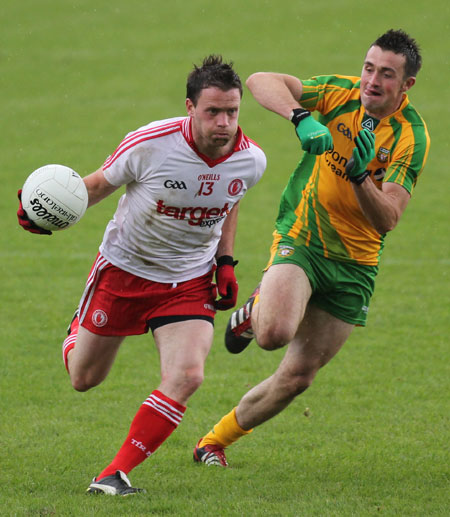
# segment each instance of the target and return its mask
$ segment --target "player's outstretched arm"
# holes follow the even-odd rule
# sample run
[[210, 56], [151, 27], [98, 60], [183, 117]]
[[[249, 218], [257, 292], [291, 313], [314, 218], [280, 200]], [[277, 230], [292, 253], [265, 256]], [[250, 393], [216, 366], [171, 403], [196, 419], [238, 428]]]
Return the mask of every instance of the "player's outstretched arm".
[[299, 102], [303, 91], [301, 80], [291, 75], [274, 73], [258, 72], [250, 76], [247, 80], [246, 84], [257, 102], [267, 109], [276, 113], [291, 121], [295, 127], [296, 133], [302, 145], [302, 149], [312, 154], [319, 155], [332, 148], [333, 143], [331, 134], [327, 127], [314, 119], [309, 111], [302, 108]]
[[289, 120], [293, 109], [301, 107], [299, 103], [303, 90], [301, 81], [296, 77], [286, 74], [263, 72], [258, 72], [253, 74], [247, 79], [246, 84], [256, 101], [265, 108]]
[[104, 175], [102, 167], [98, 169], [98, 170], [83, 178], [85, 184], [89, 195], [88, 207], [92, 206], [108, 196], [120, 187], [118, 187], [113, 185], [107, 181]]
[[[115, 191], [118, 187], [112, 185], [105, 179], [102, 168], [82, 179], [75, 171], [64, 166], [58, 165], [47, 165], [36, 170], [28, 177], [23, 189], [18, 190], [19, 207], [17, 213], [19, 225], [28, 232], [44, 235], [51, 235], [53, 230], [59, 230], [71, 226], [81, 218], [85, 211], [87, 206], [91, 206]], [[56, 187], [57, 194], [50, 189], [50, 197], [55, 194], [55, 204], [61, 203], [60, 195], [69, 195], [70, 199], [76, 201], [70, 219], [61, 220], [58, 214], [50, 211], [36, 203], [36, 199], [31, 203], [29, 196], [32, 191], [31, 186], [45, 178], [47, 180], [57, 174], [66, 174], [62, 178], [69, 182], [68, 177], [79, 182], [83, 181], [86, 191], [81, 183], [82, 192], [74, 193], [75, 187], [72, 180], [70, 189], [60, 191], [61, 184], [57, 182], [50, 183]], [[31, 219], [26, 210], [32, 205]], [[24, 194], [27, 198], [22, 204], [22, 199]], [[71, 201], [66, 199], [69, 207]]]

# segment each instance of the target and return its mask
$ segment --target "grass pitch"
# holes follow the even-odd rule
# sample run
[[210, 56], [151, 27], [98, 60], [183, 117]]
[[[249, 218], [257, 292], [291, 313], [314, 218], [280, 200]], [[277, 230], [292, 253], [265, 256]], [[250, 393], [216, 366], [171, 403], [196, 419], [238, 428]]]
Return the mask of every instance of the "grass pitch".
[[[266, 2], [230, 0], [219, 5], [198, 1], [99, 1], [3, 0], [1, 11], [2, 133], [0, 153], [2, 182], [1, 282], [0, 347], [0, 514], [7, 516], [151, 515], [310, 516], [443, 516], [449, 514], [449, 367], [448, 336], [449, 332], [448, 141], [450, 115], [446, 95], [449, 79], [446, 40], [449, 5], [445, 0], [380, 2]], [[115, 208], [118, 193], [87, 212], [83, 220], [72, 229], [46, 237], [26, 234], [16, 223], [16, 193], [30, 172], [45, 163], [63, 163], [84, 175], [98, 168], [126, 133], [152, 120], [184, 114], [185, 80], [192, 65], [211, 52], [232, 60], [243, 79], [257, 70], [281, 71], [305, 78], [322, 73], [358, 74], [368, 45], [390, 27], [410, 31], [422, 45], [424, 65], [409, 96], [428, 123], [432, 141], [428, 163], [399, 227], [388, 237], [367, 328], [356, 330], [338, 356], [320, 372], [314, 385], [285, 411], [228, 450], [231, 469], [210, 469], [192, 462], [192, 446], [247, 390], [274, 371], [283, 351], [265, 352], [252, 345], [242, 356], [229, 356], [221, 342], [228, 314], [217, 315], [215, 344], [207, 362], [205, 383], [191, 400], [182, 425], [153, 457], [130, 474], [133, 484], [147, 488], [147, 494], [129, 499], [84, 496], [84, 490], [121, 444], [138, 406], [158, 384], [158, 360], [150, 335], [127, 340], [107, 381], [84, 395], [72, 390], [60, 358], [61, 343], [106, 225]], [[279, 196], [301, 153], [291, 125], [263, 109], [245, 91], [240, 124], [266, 151], [269, 166], [263, 179], [243, 200], [236, 246], [240, 292], [239, 301], [243, 303], [258, 281], [267, 257]]]

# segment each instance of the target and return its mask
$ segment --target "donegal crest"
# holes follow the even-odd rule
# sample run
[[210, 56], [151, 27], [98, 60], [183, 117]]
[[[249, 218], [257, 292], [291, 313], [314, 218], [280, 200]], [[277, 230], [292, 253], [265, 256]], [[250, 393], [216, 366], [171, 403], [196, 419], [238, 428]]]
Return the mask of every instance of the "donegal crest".
[[383, 147], [380, 147], [377, 154], [377, 158], [379, 162], [383, 163], [387, 162], [389, 156], [390, 150], [387, 149]]

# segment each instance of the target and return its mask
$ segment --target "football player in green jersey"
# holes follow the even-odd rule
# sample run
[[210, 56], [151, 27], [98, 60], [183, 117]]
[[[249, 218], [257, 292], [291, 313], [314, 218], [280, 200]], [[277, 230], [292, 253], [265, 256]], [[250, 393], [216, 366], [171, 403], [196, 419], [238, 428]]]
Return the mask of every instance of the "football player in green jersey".
[[[406, 207], [428, 156], [429, 138], [425, 123], [409, 101], [407, 92], [415, 83], [421, 64], [420, 51], [414, 39], [401, 30], [389, 30], [371, 44], [365, 57], [361, 74], [357, 77], [336, 75], [318, 76], [306, 80], [280, 73], [255, 73], [248, 78], [247, 85], [256, 100], [265, 108], [291, 121], [304, 151], [303, 158], [294, 171], [282, 195], [269, 262], [260, 284], [245, 305], [232, 314], [226, 331], [225, 344], [231, 353], [241, 353], [254, 337], [261, 349], [272, 350], [287, 346], [286, 352], [276, 372], [246, 393], [235, 408], [221, 419], [197, 444], [194, 450], [194, 461], [226, 466], [224, 448], [280, 412], [311, 385], [318, 371], [339, 351], [356, 325], [364, 327], [386, 233], [394, 229]], [[317, 119], [310, 114], [314, 111], [318, 113]]]

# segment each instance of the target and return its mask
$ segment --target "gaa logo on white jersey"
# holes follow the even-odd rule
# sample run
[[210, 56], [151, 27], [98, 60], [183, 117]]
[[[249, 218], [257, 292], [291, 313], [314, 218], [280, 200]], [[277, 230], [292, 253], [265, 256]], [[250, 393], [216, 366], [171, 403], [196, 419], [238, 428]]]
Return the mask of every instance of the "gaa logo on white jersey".
[[100, 328], [105, 326], [108, 320], [108, 317], [106, 313], [102, 310], [95, 310], [92, 316], [92, 322], [96, 327]]
[[172, 180], [169, 179], [164, 182], [164, 186], [165, 188], [174, 189], [181, 189], [185, 190], [187, 189], [186, 185], [184, 181], [180, 181]]

